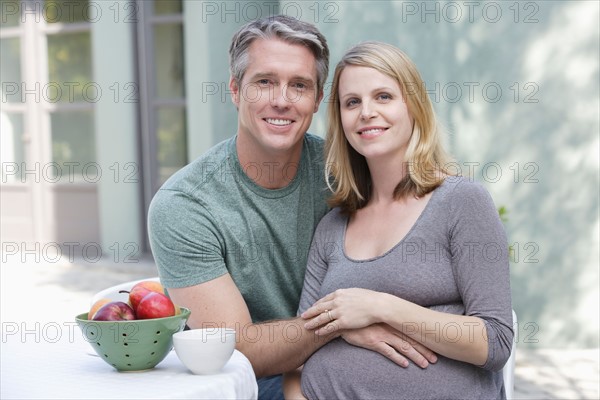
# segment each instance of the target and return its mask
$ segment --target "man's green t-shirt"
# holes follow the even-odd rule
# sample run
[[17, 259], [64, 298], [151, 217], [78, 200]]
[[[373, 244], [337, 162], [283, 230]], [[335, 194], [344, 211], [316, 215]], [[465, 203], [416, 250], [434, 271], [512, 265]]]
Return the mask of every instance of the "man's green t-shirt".
[[271, 173], [274, 166], [267, 163], [263, 165], [252, 164], [241, 166], [237, 154], [235, 137], [222, 142], [172, 176], [155, 195], [150, 206], [148, 223], [150, 243], [163, 285], [168, 288], [185, 287], [199, 284], [229, 273], [232, 277], [248, 305], [253, 322], [258, 322], [295, 316], [303, 283], [309, 248], [315, 228], [327, 211], [326, 199], [329, 193], [324, 178], [323, 139], [306, 133], [300, 163], [284, 166], [290, 177], [290, 183], [281, 189], [269, 190], [256, 185], [251, 178], [260, 173]]

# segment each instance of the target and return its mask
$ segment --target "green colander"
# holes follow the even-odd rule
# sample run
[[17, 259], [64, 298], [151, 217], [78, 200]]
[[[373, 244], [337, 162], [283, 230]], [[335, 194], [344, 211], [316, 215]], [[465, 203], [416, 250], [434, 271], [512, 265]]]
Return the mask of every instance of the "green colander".
[[139, 371], [152, 369], [166, 357], [172, 348], [173, 344], [172, 336], [183, 329], [190, 314], [189, 309], [182, 307], [180, 314], [171, 317], [140, 320], [118, 321], [95, 321], [87, 319], [87, 313], [81, 314], [76, 317], [76, 321], [82, 331], [84, 337], [90, 344], [101, 359], [119, 371]]

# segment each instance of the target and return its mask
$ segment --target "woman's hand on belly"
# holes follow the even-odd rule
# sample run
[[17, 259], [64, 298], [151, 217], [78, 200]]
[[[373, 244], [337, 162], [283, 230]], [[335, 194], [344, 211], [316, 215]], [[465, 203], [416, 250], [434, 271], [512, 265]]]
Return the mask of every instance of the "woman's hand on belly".
[[385, 306], [385, 299], [382, 293], [370, 290], [357, 288], [350, 288], [348, 289], [339, 289], [327, 295], [318, 301], [301, 315], [303, 319], [308, 320], [304, 327], [307, 329], [316, 329], [315, 334], [322, 335], [334, 332], [339, 330], [358, 329], [380, 322], [378, 314], [380, 309]]
[[[377, 323], [385, 323], [419, 343], [439, 354], [455, 360], [466, 362], [478, 366], [483, 366], [487, 361], [489, 352], [487, 330], [484, 320], [480, 317], [468, 315], [455, 315], [430, 309], [390, 294], [360, 288], [339, 289], [323, 297], [300, 316], [306, 321], [304, 329], [313, 330], [317, 336], [342, 333], [347, 330], [362, 328]], [[443, 334], [443, 327], [454, 326], [459, 330], [456, 338]]]

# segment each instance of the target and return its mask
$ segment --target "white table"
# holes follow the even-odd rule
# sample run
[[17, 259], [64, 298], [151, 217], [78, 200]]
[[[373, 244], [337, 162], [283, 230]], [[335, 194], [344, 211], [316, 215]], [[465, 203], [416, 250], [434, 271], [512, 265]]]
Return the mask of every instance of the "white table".
[[175, 352], [171, 351], [167, 357], [152, 370], [140, 372], [118, 372], [98, 357], [83, 337], [79, 328], [69, 323], [45, 325], [38, 327], [27, 326], [29, 333], [22, 331], [15, 333], [15, 326], [3, 324], [1, 347], [1, 377], [0, 398], [5, 399], [25, 398], [54, 399], [202, 399], [257, 399], [256, 379], [248, 359], [241, 353], [236, 350], [220, 374], [206, 376], [192, 375], [180, 361]]

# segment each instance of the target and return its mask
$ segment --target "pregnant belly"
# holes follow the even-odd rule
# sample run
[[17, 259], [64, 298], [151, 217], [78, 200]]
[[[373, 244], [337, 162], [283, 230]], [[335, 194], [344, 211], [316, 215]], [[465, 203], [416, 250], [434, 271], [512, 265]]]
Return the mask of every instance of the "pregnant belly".
[[377, 353], [347, 344], [343, 339], [337, 339], [317, 351], [305, 364], [302, 374], [302, 390], [307, 397], [313, 399], [479, 399], [501, 399], [502, 385], [501, 375], [477, 367], [440, 356], [437, 363], [422, 369], [411, 363], [408, 368], [403, 368]]

